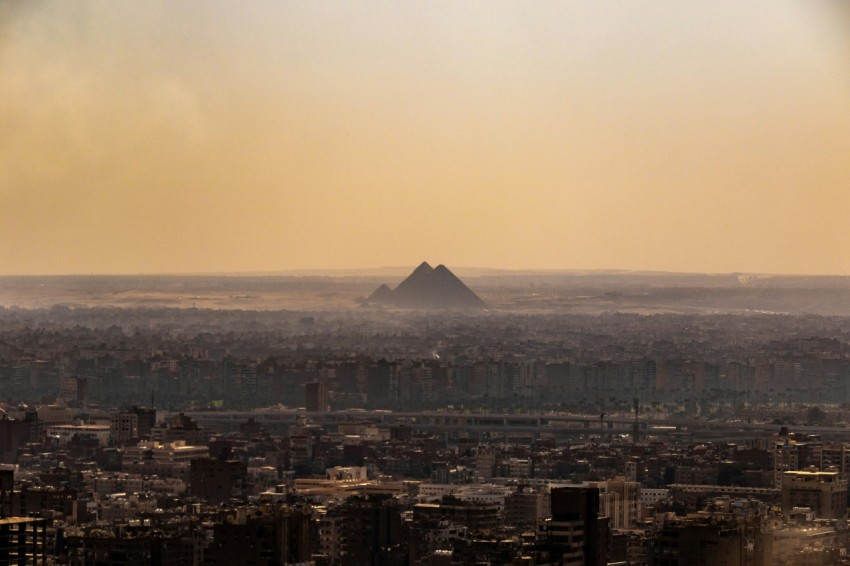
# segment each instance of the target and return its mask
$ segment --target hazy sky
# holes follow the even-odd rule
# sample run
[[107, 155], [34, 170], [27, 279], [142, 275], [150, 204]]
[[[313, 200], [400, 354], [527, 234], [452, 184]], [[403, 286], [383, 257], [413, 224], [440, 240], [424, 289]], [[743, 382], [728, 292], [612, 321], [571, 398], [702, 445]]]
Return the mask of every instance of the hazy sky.
[[344, 268], [446, 263], [450, 266], [575, 269], [604, 268], [717, 272], [850, 273], [850, 2], [764, 0], [499, 2], [417, 1], [61, 1], [0, 0], [0, 274], [265, 271], [304, 268]]

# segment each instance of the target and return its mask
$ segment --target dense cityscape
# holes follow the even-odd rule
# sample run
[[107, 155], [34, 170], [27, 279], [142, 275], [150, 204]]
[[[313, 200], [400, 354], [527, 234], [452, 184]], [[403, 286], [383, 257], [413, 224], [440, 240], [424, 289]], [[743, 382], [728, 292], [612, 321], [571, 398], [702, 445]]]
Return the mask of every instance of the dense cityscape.
[[637, 313], [612, 311], [596, 314], [510, 309], [392, 309], [367, 298], [359, 308], [322, 311], [93, 306], [9, 307], [0, 309], [0, 462], [0, 562], [50, 564], [327, 564], [424, 565], [489, 564], [767, 565], [844, 563], [848, 539], [847, 507], [850, 466], [850, 325], [845, 317], [761, 312]]

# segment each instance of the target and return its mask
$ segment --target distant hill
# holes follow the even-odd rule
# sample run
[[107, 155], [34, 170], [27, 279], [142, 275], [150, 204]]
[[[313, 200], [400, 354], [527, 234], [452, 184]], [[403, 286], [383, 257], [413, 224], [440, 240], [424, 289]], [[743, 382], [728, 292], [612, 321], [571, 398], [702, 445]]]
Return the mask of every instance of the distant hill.
[[399, 308], [422, 309], [478, 309], [486, 307], [484, 302], [446, 267], [442, 264], [433, 269], [427, 262], [423, 262], [392, 291], [387, 285], [382, 285], [371, 294], [364, 302], [364, 306], [389, 306]]

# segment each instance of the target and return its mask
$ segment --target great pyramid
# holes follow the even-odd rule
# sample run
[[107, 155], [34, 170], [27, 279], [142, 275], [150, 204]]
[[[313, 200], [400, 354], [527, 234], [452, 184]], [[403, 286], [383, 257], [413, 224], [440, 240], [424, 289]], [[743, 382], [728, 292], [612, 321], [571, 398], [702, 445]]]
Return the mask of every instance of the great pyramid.
[[364, 305], [369, 306], [379, 305], [399, 308], [418, 309], [480, 309], [485, 307], [485, 303], [446, 267], [442, 264], [433, 269], [427, 262], [423, 262], [404, 280], [393, 290], [383, 284], [364, 301]]

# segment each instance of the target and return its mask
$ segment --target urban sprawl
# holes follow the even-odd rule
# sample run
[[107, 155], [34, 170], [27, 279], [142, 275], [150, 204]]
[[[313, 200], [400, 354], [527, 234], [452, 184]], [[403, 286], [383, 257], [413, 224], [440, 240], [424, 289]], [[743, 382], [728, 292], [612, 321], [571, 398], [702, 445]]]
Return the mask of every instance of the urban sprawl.
[[0, 308], [0, 564], [202, 564], [452, 565], [456, 564], [819, 565], [850, 563], [847, 509], [850, 462], [850, 325], [847, 318], [759, 313], [685, 315], [417, 312], [362, 309], [348, 312], [259, 312], [209, 309], [52, 307], [41, 309]]

